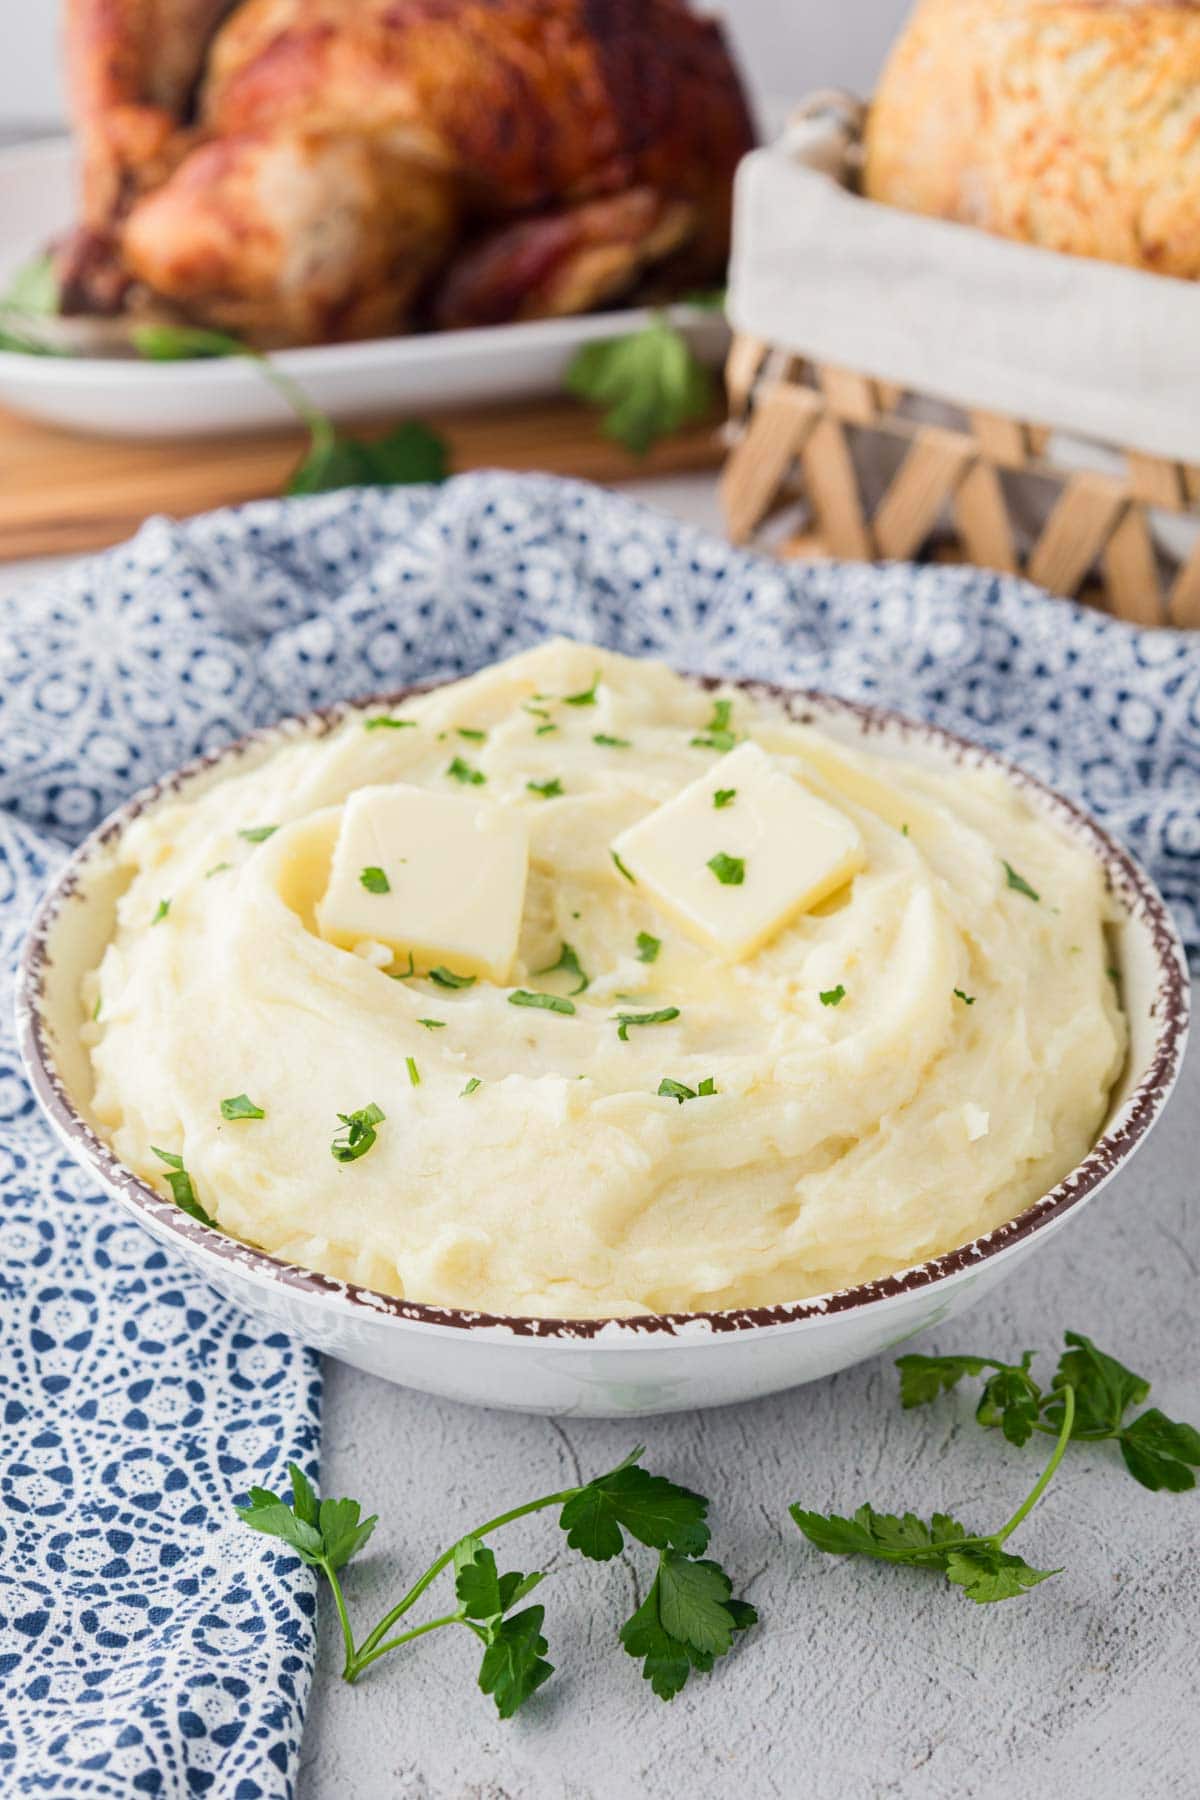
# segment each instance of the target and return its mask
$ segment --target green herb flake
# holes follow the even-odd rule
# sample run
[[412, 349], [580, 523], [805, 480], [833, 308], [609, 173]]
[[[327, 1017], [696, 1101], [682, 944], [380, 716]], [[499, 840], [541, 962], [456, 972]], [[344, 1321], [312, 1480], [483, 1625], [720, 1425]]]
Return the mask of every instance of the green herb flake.
[[610, 849], [610, 854], [613, 864], [626, 881], [633, 885], [637, 885], [636, 878], [631, 872], [614, 849]]
[[101, 1013], [101, 997], [98, 993], [91, 1017], [93, 1022], [99, 1022]]
[[622, 1041], [628, 1041], [628, 1027], [633, 1026], [647, 1026], [671, 1022], [680, 1016], [680, 1008], [672, 1006], [653, 1011], [642, 1013], [621, 1012], [616, 1015], [618, 1026], [618, 1038]]
[[745, 877], [745, 859], [731, 856], [723, 852], [719, 852], [707, 861], [706, 865], [722, 885], [739, 886], [743, 884]]
[[644, 931], [639, 931], [637, 935], [637, 960], [646, 964], [653, 964], [657, 959], [661, 950], [661, 940]]
[[364, 720], [364, 729], [368, 731], [385, 730], [396, 730], [417, 728], [418, 721], [394, 717], [385, 714], [372, 716]]
[[591, 706], [597, 703], [596, 697], [598, 687], [601, 677], [599, 671], [597, 671], [589, 688], [563, 697], [563, 704], [578, 707]]
[[223, 1119], [230, 1121], [253, 1119], [261, 1119], [265, 1117], [264, 1109], [255, 1104], [243, 1093], [233, 1097], [221, 1100], [219, 1110]]
[[483, 743], [487, 738], [487, 733], [484, 729], [459, 727], [456, 734], [465, 740]]
[[385, 1120], [384, 1112], [374, 1103], [347, 1115], [337, 1113], [342, 1126], [335, 1134], [331, 1147], [331, 1153], [336, 1161], [343, 1164], [350, 1163], [366, 1154], [376, 1142], [377, 1135], [376, 1126]]
[[222, 861], [211, 867], [205, 872], [205, 879], [210, 878], [222, 872], [228, 871], [232, 866], [228, 861]]
[[518, 989], [509, 993], [508, 998], [509, 1003], [518, 1006], [541, 1009], [564, 1015], [575, 1015], [576, 1009], [571, 1000], [564, 997]]
[[733, 749], [738, 741], [736, 735], [730, 728], [733, 701], [727, 698], [714, 701], [713, 714], [703, 733], [695, 735], [690, 740], [692, 746], [716, 750], [725, 753]]
[[686, 1101], [702, 1097], [711, 1097], [717, 1093], [715, 1078], [707, 1077], [700, 1081], [698, 1087], [694, 1089], [682, 1083], [669, 1078], [663, 1078], [656, 1092], [657, 1096], [671, 1098], [682, 1104]]
[[713, 796], [713, 807], [720, 810], [730, 806], [736, 797], [737, 789], [715, 789]]
[[459, 1097], [468, 1097], [480, 1088], [482, 1084], [479, 1078], [475, 1077], [470, 1077], [461, 1091]]
[[446, 1022], [432, 1017], [419, 1018], [417, 1022], [426, 1028], [431, 1030], [445, 1027]]
[[592, 741], [597, 745], [603, 747], [614, 747], [625, 748], [632, 747], [632, 741], [621, 737], [605, 733], [595, 733]]
[[578, 980], [578, 985], [570, 990], [572, 996], [581, 993], [589, 986], [590, 979], [580, 964], [577, 953], [569, 943], [563, 940], [558, 958], [554, 963], [544, 968], [534, 971], [535, 975], [541, 976], [562, 971]]
[[446, 770], [446, 775], [466, 785], [483, 785], [486, 781], [485, 774], [471, 767], [461, 758], [456, 756]]
[[1034, 902], [1040, 901], [1040, 896], [1024, 878], [1005, 860], [1001, 859], [1006, 875], [1006, 884], [1008, 888], [1023, 895]]
[[182, 1156], [151, 1145], [152, 1153], [167, 1165], [166, 1180], [170, 1188], [174, 1202], [186, 1214], [196, 1220], [215, 1227], [215, 1221], [198, 1201], [190, 1176], [185, 1168]]
[[168, 918], [172, 902], [170, 898], [164, 898], [159, 901], [151, 922], [153, 924], [157, 924]]
[[476, 983], [477, 977], [473, 975], [465, 976], [456, 974], [444, 966], [438, 966], [428, 971], [428, 978], [437, 985], [450, 989], [464, 989], [472, 987]]
[[415, 1060], [411, 1055], [406, 1057], [406, 1066], [411, 1087], [417, 1088], [421, 1083], [421, 1077]]
[[535, 736], [540, 736], [555, 732], [559, 729], [555, 723], [547, 723], [538, 726], [535, 731]]
[[278, 824], [270, 824], [261, 826], [239, 829], [238, 836], [248, 842], [257, 844], [265, 841], [278, 830]]
[[970, 996], [963, 990], [957, 987], [953, 989], [953, 995], [965, 1005], [969, 1007], [975, 1004], [975, 996]]
[[545, 799], [549, 799], [562, 796], [564, 792], [560, 778], [555, 777], [542, 782], [530, 780], [526, 782], [527, 790], [536, 794]]
[[359, 880], [362, 887], [370, 893], [377, 895], [384, 895], [390, 892], [390, 883], [386, 874], [382, 868], [375, 866], [367, 866], [360, 871]]
[[846, 996], [846, 990], [842, 984], [838, 984], [832, 989], [819, 992], [819, 999], [822, 1007], [837, 1007]]

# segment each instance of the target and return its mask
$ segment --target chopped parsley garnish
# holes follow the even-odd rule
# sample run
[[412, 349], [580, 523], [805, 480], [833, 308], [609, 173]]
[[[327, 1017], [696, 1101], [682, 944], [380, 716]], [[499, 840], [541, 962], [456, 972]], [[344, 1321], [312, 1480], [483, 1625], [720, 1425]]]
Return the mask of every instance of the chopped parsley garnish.
[[433, 1029], [444, 1028], [446, 1022], [441, 1020], [430, 1017], [419, 1018], [417, 1022], [427, 1029]]
[[523, 701], [521, 704], [523, 710], [535, 717], [545, 720], [551, 717], [544, 707], [536, 705], [531, 701]]
[[693, 1089], [680, 1082], [667, 1078], [662, 1079], [656, 1092], [658, 1096], [672, 1098], [681, 1104], [688, 1100], [715, 1095], [717, 1091], [714, 1077], [708, 1077], [701, 1080], [697, 1088]]
[[229, 870], [232, 866], [229, 862], [223, 861], [214, 865], [205, 872], [205, 879], [210, 878], [221, 872]]
[[487, 779], [484, 773], [473, 768], [461, 758], [456, 756], [445, 771], [448, 776], [464, 784], [471, 785], [483, 785]]
[[98, 993], [91, 1017], [93, 1022], [99, 1022], [101, 1011], [101, 997]]
[[508, 996], [509, 1003], [514, 1005], [541, 1009], [565, 1015], [574, 1015], [576, 1010], [572, 1000], [563, 997], [520, 989], [511, 992]]
[[655, 962], [659, 955], [661, 948], [661, 940], [644, 931], [640, 931], [637, 935], [637, 959], [641, 962], [648, 964]]
[[533, 972], [539, 976], [562, 971], [573, 977], [578, 978], [578, 986], [570, 990], [574, 996], [582, 992], [589, 986], [589, 980], [578, 959], [577, 953], [569, 943], [563, 941], [558, 959], [553, 964]]
[[539, 783], [531, 780], [526, 783], [527, 789], [545, 799], [563, 796], [564, 792], [560, 778], [555, 777]]
[[1006, 875], [1006, 884], [1008, 888], [1023, 895], [1032, 901], [1036, 902], [1040, 901], [1040, 896], [1020, 874], [1016, 872], [1006, 860], [1001, 859]]
[[597, 671], [589, 688], [571, 695], [563, 696], [563, 704], [579, 707], [595, 705], [597, 689], [600, 679], [600, 672]]
[[428, 978], [438, 985], [450, 989], [464, 989], [473, 986], [478, 978], [474, 975], [466, 976], [458, 975], [444, 966], [438, 966], [428, 971]]
[[265, 1117], [264, 1109], [255, 1104], [255, 1103], [244, 1093], [220, 1101], [220, 1112], [223, 1119], [230, 1121], [249, 1119], [261, 1119]]
[[636, 878], [627, 867], [615, 849], [610, 849], [610, 856], [619, 873], [631, 884], [637, 885]]
[[719, 810], [728, 807], [736, 797], [737, 789], [715, 789], [713, 796], [713, 806]]
[[342, 1126], [335, 1135], [331, 1147], [331, 1152], [335, 1160], [341, 1163], [349, 1163], [365, 1155], [374, 1145], [377, 1135], [376, 1126], [385, 1120], [384, 1112], [373, 1102], [347, 1115], [337, 1113]]
[[470, 1077], [461, 1091], [459, 1097], [467, 1097], [476, 1091], [482, 1084], [479, 1078], [475, 1077]]
[[170, 911], [172, 901], [170, 898], [164, 898], [159, 901], [156, 911], [153, 916], [151, 923], [156, 924], [166, 919]]
[[707, 866], [722, 885], [741, 886], [745, 877], [745, 862], [743, 858], [731, 856], [723, 852], [719, 852], [707, 861]]
[[693, 736], [690, 741], [693, 746], [727, 752], [733, 749], [737, 742], [736, 734], [729, 729], [733, 701], [726, 698], [714, 701], [713, 715], [703, 733]]
[[415, 962], [411, 949], [408, 954], [408, 968], [401, 970], [389, 970], [388, 973], [391, 979], [402, 980], [410, 978], [415, 974]]
[[476, 742], [486, 742], [487, 732], [481, 729], [456, 727], [458, 736], [466, 740]]
[[186, 1170], [181, 1156], [150, 1145], [152, 1151], [167, 1167], [166, 1180], [170, 1188], [175, 1204], [190, 1217], [208, 1225], [215, 1225], [214, 1221], [197, 1199], [190, 1176]]
[[238, 836], [248, 842], [256, 844], [264, 841], [278, 830], [277, 823], [255, 827], [239, 829]]
[[410, 1084], [414, 1088], [420, 1085], [421, 1079], [415, 1059], [411, 1055], [406, 1057], [406, 1063]]
[[969, 996], [964, 990], [956, 987], [953, 991], [954, 996], [967, 1006], [973, 1006], [975, 1003], [975, 996]]
[[368, 731], [385, 729], [392, 730], [410, 728], [416, 728], [418, 721], [391, 717], [387, 715], [378, 715], [365, 719], [364, 728]]
[[364, 889], [373, 894], [381, 895], [390, 892], [390, 884], [386, 873], [380, 868], [376, 866], [369, 866], [362, 869], [359, 876], [360, 883]]
[[615, 1015], [618, 1026], [618, 1038], [622, 1041], [628, 1041], [628, 1026], [646, 1026], [670, 1022], [680, 1017], [680, 1008], [672, 1006], [646, 1013], [636, 1013], [622, 1012]]
[[846, 996], [846, 991], [842, 983], [829, 990], [820, 991], [819, 996], [820, 1003], [824, 1007], [837, 1007]]
[[556, 724], [550, 722], [538, 726], [535, 731], [535, 735], [544, 735], [550, 733], [556, 732], [558, 728]]
[[632, 747], [631, 740], [605, 733], [595, 733], [592, 741], [597, 745], [603, 747]]

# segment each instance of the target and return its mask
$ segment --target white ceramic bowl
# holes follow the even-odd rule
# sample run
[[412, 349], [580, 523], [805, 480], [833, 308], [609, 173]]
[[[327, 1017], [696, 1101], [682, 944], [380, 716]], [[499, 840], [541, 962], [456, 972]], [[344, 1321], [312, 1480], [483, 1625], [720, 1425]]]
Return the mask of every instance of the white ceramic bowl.
[[78, 849], [40, 905], [24, 951], [18, 984], [18, 1027], [23, 1056], [34, 1091], [65, 1146], [156, 1238], [224, 1295], [311, 1345], [387, 1379], [461, 1401], [562, 1415], [619, 1416], [731, 1403], [818, 1378], [893, 1346], [964, 1309], [1032, 1254], [1130, 1159], [1162, 1111], [1176, 1078], [1186, 1040], [1189, 991], [1184, 953], [1164, 903], [1144, 871], [1088, 816], [1040, 783], [985, 750], [931, 727], [825, 695], [788, 692], [747, 683], [844, 741], [871, 739], [871, 748], [935, 765], [992, 764], [1020, 786], [1028, 800], [1100, 861], [1120, 912], [1113, 939], [1130, 1031], [1130, 1052], [1102, 1134], [1085, 1159], [1053, 1189], [1008, 1224], [926, 1264], [819, 1298], [750, 1309], [601, 1321], [500, 1317], [394, 1299], [288, 1264], [193, 1220], [121, 1163], [90, 1121], [90, 1063], [81, 1039], [80, 977], [96, 963], [112, 931], [120, 879], [109, 851], [128, 822], [164, 795], [192, 794], [270, 754], [283, 737], [328, 730], [354, 708], [345, 706], [259, 732], [188, 766], [128, 802]]

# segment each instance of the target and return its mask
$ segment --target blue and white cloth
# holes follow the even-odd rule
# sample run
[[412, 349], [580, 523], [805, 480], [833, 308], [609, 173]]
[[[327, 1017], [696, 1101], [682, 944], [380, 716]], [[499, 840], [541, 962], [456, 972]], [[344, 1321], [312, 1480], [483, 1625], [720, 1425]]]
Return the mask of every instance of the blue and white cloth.
[[[700, 670], [771, 678], [885, 703], [999, 747], [1094, 810], [1145, 861], [1169, 899], [1192, 950], [1200, 949], [1200, 634], [1142, 631], [971, 569], [768, 564], [595, 488], [548, 479], [479, 474], [433, 489], [350, 492], [147, 525], [135, 540], [14, 601], [0, 620], [0, 937], [5, 987], [34, 898], [65, 851], [138, 785], [248, 728], [332, 699], [465, 672], [558, 632]], [[44, 1127], [15, 1061], [7, 993], [0, 1006], [0, 1791], [22, 1796], [210, 1796], [212, 1800], [258, 1800], [291, 1794], [313, 1649], [314, 1593], [309, 1573], [234, 1522], [230, 1507], [252, 1482], [273, 1482], [291, 1457], [316, 1470], [320, 1381], [315, 1357], [225, 1305], [95, 1190]]]

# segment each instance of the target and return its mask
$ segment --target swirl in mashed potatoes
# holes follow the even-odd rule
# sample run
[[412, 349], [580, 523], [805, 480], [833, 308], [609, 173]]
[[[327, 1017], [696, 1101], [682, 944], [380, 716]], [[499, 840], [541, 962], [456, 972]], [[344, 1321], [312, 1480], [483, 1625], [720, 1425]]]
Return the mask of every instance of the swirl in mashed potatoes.
[[[84, 990], [97, 1122], [127, 1165], [160, 1185], [166, 1171], [152, 1145], [182, 1159], [199, 1202], [225, 1232], [307, 1267], [409, 1299], [498, 1313], [592, 1316], [752, 1306], [818, 1295], [923, 1262], [1009, 1220], [1071, 1170], [1097, 1138], [1126, 1042], [1104, 937], [1110, 908], [1100, 865], [993, 768], [903, 759], [790, 720], [780, 704], [729, 689], [728, 727], [858, 825], [866, 863], [839, 891], [782, 927], [754, 955], [732, 962], [692, 938], [613, 862], [613, 839], [710, 768], [728, 741], [704, 742], [714, 697], [660, 666], [557, 641], [394, 709], [412, 728], [365, 728], [363, 714], [247, 758], [189, 798], [161, 800], [128, 827], [112, 851], [128, 874], [112, 941]], [[516, 961], [507, 985], [444, 986], [368, 939], [348, 950], [320, 937], [317, 922], [342, 806], [355, 790], [397, 782], [462, 794], [448, 767], [457, 756], [489, 803], [527, 815], [531, 851]], [[341, 1164], [329, 1152], [340, 1118], [371, 1105], [383, 1114], [367, 1153]], [[572, 998], [572, 1013], [509, 1003], [513, 988]], [[616, 1014], [676, 1009], [677, 1016], [619, 1034]], [[245, 1094], [263, 1117], [223, 1118], [220, 1100]]]

